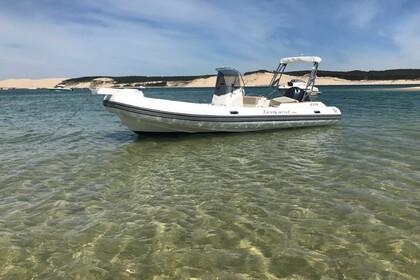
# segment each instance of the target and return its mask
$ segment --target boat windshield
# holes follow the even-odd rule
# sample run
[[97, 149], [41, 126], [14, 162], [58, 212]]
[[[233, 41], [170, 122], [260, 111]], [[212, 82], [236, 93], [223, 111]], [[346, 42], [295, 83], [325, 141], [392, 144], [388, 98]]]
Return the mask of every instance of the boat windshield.
[[243, 86], [243, 82], [242, 77], [240, 72], [235, 69], [231, 68], [219, 68], [215, 70], [219, 71], [218, 72], [214, 94], [218, 96], [224, 95], [242, 87]]

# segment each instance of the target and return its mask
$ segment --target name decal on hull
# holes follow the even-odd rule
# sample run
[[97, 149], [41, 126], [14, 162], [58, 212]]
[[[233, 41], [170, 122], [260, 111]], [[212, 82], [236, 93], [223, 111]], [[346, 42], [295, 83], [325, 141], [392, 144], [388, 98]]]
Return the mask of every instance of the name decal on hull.
[[289, 114], [294, 113], [289, 110], [284, 111], [272, 110], [262, 110], [263, 112], [263, 114], [278, 115], [287, 114], [285, 115]]

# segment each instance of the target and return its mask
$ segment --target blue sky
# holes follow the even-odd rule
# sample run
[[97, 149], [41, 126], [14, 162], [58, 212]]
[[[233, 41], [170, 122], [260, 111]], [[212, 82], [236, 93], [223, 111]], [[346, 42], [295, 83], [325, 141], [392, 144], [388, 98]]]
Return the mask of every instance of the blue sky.
[[0, 0], [0, 80], [15, 78], [79, 77], [97, 75], [123, 76], [128, 75], [190, 75], [213, 74], [216, 67], [227, 66], [235, 67], [242, 72], [262, 69], [273, 70], [281, 57], [300, 55], [317, 55], [323, 59], [319, 70], [378, 70], [404, 68], [420, 68], [420, 0], [353, 0], [349, 1], [315, 0], [175, 0]]

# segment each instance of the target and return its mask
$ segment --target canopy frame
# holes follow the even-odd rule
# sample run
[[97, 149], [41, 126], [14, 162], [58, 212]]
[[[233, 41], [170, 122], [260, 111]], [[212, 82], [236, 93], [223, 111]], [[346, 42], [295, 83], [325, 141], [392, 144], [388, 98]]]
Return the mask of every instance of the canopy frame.
[[302, 100], [305, 100], [306, 97], [309, 96], [310, 92], [313, 91], [313, 87], [314, 87], [319, 63], [322, 61], [320, 57], [314, 56], [299, 56], [297, 57], [290, 57], [282, 58], [277, 68], [274, 72], [273, 77], [269, 85], [270, 92], [269, 95], [270, 95], [278, 91], [279, 83], [284, 72], [288, 64], [293, 63], [312, 63], [312, 67], [311, 71], [310, 76], [305, 87], [305, 94]]

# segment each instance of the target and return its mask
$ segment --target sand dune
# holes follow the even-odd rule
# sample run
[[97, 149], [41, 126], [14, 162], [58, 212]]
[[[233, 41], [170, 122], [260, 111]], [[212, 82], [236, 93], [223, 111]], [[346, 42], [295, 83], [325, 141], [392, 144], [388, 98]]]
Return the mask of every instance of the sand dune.
[[33, 87], [40, 88], [46, 88], [53, 87], [65, 80], [68, 78], [48, 78], [46, 79], [40, 79], [36, 80], [26, 79], [11, 79], [0, 81], [0, 88], [29, 88]]
[[[367, 81], [368, 80], [353, 81], [329, 77], [318, 77], [316, 81], [316, 86], [329, 85], [420, 85], [420, 79], [414, 80], [389, 80]], [[25, 79], [12, 79], [0, 81], [0, 88], [29, 88], [33, 87], [40, 88], [47, 88], [56, 86], [66, 80], [66, 78], [51, 78], [47, 79], [41, 79], [37, 80]], [[169, 81], [167, 84], [168, 87], [213, 87], [215, 84], [216, 76], [205, 78], [200, 78], [190, 81]], [[272, 78], [272, 74], [268, 73], [252, 73], [254, 74], [245, 75], [244, 79], [246, 86], [267, 86], [270, 82]], [[105, 87], [122, 86], [112, 81], [112, 79], [106, 78], [106, 81], [100, 78], [98, 78], [90, 82], [67, 85], [73, 88]], [[283, 84], [295, 77], [287, 75], [283, 75], [281, 82]]]

